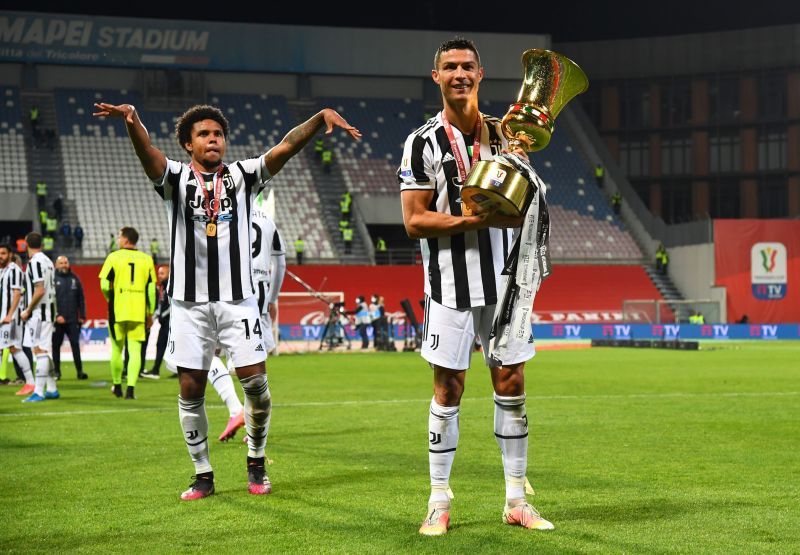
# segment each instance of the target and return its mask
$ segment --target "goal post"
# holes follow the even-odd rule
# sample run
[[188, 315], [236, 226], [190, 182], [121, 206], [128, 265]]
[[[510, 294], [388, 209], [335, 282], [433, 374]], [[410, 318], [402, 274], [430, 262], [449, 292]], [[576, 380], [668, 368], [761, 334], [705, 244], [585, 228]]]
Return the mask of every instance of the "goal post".
[[695, 313], [702, 314], [706, 323], [719, 323], [721, 316], [721, 306], [719, 301], [691, 299], [683, 300], [646, 299], [642, 300], [624, 300], [622, 305], [623, 321], [630, 323], [646, 323], [659, 324], [688, 323], [690, 316]]

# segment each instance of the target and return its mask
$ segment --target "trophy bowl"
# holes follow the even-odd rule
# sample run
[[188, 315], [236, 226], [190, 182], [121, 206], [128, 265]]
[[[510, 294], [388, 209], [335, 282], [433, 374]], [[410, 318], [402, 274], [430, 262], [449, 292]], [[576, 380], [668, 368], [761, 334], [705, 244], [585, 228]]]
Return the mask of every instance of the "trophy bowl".
[[507, 216], [518, 217], [523, 214], [532, 194], [533, 190], [524, 176], [511, 167], [493, 160], [483, 160], [477, 162], [471, 171], [461, 192], [462, 202], [466, 204], [473, 214], [488, 212]]

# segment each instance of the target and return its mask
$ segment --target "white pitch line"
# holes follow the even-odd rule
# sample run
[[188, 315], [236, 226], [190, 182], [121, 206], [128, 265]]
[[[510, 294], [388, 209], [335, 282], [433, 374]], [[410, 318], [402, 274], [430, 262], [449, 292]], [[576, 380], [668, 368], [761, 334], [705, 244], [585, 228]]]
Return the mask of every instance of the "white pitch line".
[[[659, 393], [592, 395], [571, 395], [527, 396], [528, 401], [594, 400], [658, 399], [712, 397], [726, 398], [747, 397], [783, 397], [800, 395], [800, 391], [790, 391], [786, 392], [732, 392], [686, 393], [679, 392], [667, 393]], [[45, 416], [70, 416], [133, 413], [164, 412], [175, 412], [176, 406], [166, 407], [64, 411], [32, 412], [0, 413], [0, 418], [28, 417]], [[306, 402], [273, 404], [273, 408], [337, 407], [342, 406], [350, 406], [404, 404], [415, 404], [430, 403], [430, 398], [425, 399], [367, 400], [332, 401], [328, 402]], [[477, 398], [463, 398], [461, 402], [491, 401], [492, 397], [479, 397]], [[217, 409], [225, 408], [225, 405], [215, 404], [207, 404], [206, 408]]]

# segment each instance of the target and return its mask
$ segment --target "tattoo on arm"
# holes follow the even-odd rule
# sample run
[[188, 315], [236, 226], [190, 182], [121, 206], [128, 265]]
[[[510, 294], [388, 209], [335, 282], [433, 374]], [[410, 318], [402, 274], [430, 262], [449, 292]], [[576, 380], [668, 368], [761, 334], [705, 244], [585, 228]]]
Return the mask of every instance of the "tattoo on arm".
[[308, 142], [324, 125], [324, 119], [321, 112], [293, 129], [285, 136], [284, 140], [290, 147], [294, 153], [299, 152]]

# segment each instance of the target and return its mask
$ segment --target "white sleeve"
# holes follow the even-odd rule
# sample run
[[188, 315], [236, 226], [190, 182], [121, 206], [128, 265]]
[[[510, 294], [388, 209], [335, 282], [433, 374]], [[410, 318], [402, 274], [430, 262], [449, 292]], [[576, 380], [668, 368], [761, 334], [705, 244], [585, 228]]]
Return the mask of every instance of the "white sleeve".
[[272, 277], [270, 285], [270, 294], [269, 303], [273, 303], [277, 302], [286, 271], [286, 262], [284, 254], [272, 255]]
[[272, 178], [272, 176], [266, 166], [265, 161], [265, 154], [256, 158], [245, 159], [238, 162], [245, 172], [256, 175], [256, 184], [253, 188], [253, 194], [257, 194], [261, 192]]
[[152, 183], [156, 191], [163, 200], [171, 199], [172, 195], [172, 188], [179, 183], [181, 173], [183, 170], [183, 164], [180, 162], [172, 160], [167, 158], [167, 163], [164, 174], [158, 180], [152, 180]]
[[430, 190], [436, 188], [436, 181], [433, 163], [433, 149], [430, 140], [416, 134], [410, 134], [405, 143], [401, 164], [397, 171], [397, 176], [401, 191], [406, 190]]

